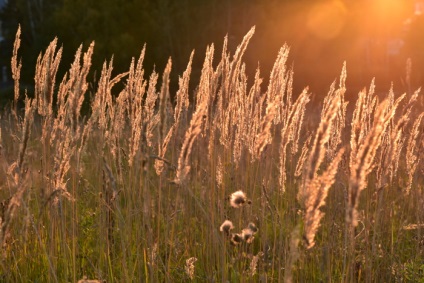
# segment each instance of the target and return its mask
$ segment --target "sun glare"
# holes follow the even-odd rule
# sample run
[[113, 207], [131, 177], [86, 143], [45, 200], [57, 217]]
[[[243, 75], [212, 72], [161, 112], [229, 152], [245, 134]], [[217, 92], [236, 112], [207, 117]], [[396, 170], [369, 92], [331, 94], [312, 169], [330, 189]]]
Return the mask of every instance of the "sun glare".
[[356, 6], [355, 14], [361, 19], [360, 24], [362, 28], [373, 33], [387, 32], [392, 26], [396, 26], [411, 8], [410, 1], [394, 0], [386, 0], [358, 1], [350, 5], [347, 1], [339, 0], [330, 0], [326, 1], [320, 1], [309, 7], [306, 16], [306, 25], [309, 32], [318, 38], [326, 40], [337, 37], [341, 33], [349, 18], [348, 14], [352, 12], [351, 8]]
[[335, 37], [339, 34], [343, 27], [345, 23], [347, 10], [343, 2], [338, 0], [329, 2], [319, 3], [312, 6], [308, 14], [307, 23], [307, 27], [309, 31], [317, 37], [323, 39], [330, 39]]
[[374, 10], [381, 16], [382, 16], [388, 20], [391, 16], [397, 15], [402, 10], [405, 5], [405, 1], [399, 0], [376, 0], [374, 4]]

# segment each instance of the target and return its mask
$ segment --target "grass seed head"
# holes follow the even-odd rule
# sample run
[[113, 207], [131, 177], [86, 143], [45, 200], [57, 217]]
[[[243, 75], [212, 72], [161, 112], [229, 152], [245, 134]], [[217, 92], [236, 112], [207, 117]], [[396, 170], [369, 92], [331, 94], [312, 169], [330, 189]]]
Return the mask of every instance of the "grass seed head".
[[198, 260], [196, 257], [192, 257], [188, 259], [187, 258], [186, 263], [185, 270], [187, 275], [188, 275], [191, 280], [193, 280], [195, 276], [194, 271], [195, 273], [195, 267], [194, 263]]

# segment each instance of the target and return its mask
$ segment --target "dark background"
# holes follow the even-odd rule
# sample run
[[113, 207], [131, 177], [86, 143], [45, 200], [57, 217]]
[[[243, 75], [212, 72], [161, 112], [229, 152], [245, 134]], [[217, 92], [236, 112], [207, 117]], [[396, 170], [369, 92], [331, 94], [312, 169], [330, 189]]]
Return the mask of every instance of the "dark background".
[[[132, 57], [138, 58], [143, 45], [147, 44], [145, 63], [146, 77], [154, 69], [162, 73], [169, 56], [173, 62], [171, 89], [175, 91], [178, 81], [187, 64], [191, 51], [195, 49], [191, 87], [198, 81], [206, 46], [215, 43], [215, 62], [220, 59], [223, 40], [227, 34], [232, 53], [250, 28], [255, 25], [256, 31], [245, 56], [249, 78], [253, 78], [254, 71], [260, 63], [261, 75], [265, 78], [264, 89], [279, 48], [286, 43], [290, 46], [289, 64], [295, 70], [294, 85], [296, 95], [307, 85], [315, 97], [323, 97], [331, 84], [339, 75], [345, 60], [347, 64], [348, 80], [348, 96], [353, 97], [376, 76], [377, 91], [388, 91], [393, 81], [395, 90], [402, 92], [410, 91], [423, 84], [424, 56], [424, 20], [421, 14], [422, 1], [402, 0], [204, 0], [3, 0], [0, 16], [2, 36], [0, 58], [0, 64], [2, 72], [0, 88], [11, 90], [10, 61], [15, 35], [19, 23], [22, 29], [20, 56], [23, 63], [21, 84], [31, 92], [37, 55], [57, 36], [64, 49], [58, 79], [68, 70], [78, 46], [82, 43], [85, 51], [91, 41], [95, 41], [93, 65], [89, 80], [94, 81], [100, 74], [102, 63], [114, 56], [114, 74], [128, 70]], [[406, 80], [406, 62], [409, 57], [412, 63], [412, 75], [410, 85]]]

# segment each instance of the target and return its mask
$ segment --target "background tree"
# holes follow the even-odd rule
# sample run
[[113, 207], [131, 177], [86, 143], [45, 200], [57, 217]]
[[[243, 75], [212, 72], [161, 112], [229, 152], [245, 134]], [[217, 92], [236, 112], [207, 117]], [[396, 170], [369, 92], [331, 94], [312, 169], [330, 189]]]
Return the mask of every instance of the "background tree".
[[[159, 71], [163, 70], [169, 57], [172, 57], [171, 90], [177, 86], [177, 78], [185, 69], [191, 50], [196, 49], [193, 65], [193, 85], [198, 79], [207, 45], [215, 42], [218, 57], [224, 37], [228, 34], [229, 48], [232, 52], [244, 35], [252, 26], [256, 24], [256, 32], [245, 55], [248, 75], [252, 77], [259, 61], [264, 78], [268, 74], [278, 53], [278, 49], [286, 43], [291, 47], [290, 58], [297, 76], [294, 85], [296, 94], [308, 85], [311, 91], [319, 96], [324, 95], [342, 67], [344, 61], [348, 62], [349, 77], [346, 82], [354, 95], [375, 76], [380, 86], [386, 90], [390, 87], [390, 81], [394, 81], [396, 86], [400, 86], [401, 71], [388, 72], [385, 62], [388, 39], [401, 36], [402, 23], [413, 11], [413, 0], [368, 1], [360, 0], [354, 2], [342, 0], [179, 0], [10, 0], [0, 14], [6, 39], [2, 46], [1, 63], [8, 66], [15, 33], [20, 22], [22, 29], [22, 47], [20, 52], [24, 64], [22, 81], [29, 84], [33, 83], [33, 67], [39, 53], [57, 36], [64, 49], [58, 79], [68, 69], [77, 48], [82, 42], [86, 47], [94, 39], [95, 47], [92, 70], [100, 70], [103, 62], [114, 56], [114, 72], [119, 73], [127, 70], [132, 57], [138, 57], [143, 45], [147, 44], [145, 64], [146, 75], [155, 68]], [[417, 40], [409, 40], [409, 50], [419, 50]], [[419, 33], [419, 28], [412, 28], [408, 38], [415, 38], [413, 30]], [[380, 47], [375, 42], [382, 43]]]

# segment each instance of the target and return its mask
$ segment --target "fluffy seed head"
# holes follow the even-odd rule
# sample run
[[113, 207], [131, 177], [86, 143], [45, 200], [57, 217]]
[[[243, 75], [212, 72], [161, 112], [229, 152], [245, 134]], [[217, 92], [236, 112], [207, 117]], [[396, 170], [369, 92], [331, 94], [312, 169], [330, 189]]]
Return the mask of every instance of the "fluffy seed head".
[[248, 230], [249, 228], [252, 232], [252, 234], [256, 234], [258, 231], [259, 230], [256, 225], [252, 222], [251, 221], [248, 225]]
[[239, 234], [233, 234], [235, 233], [231, 234], [231, 244], [235, 246], [239, 245], [243, 240], [243, 235]]
[[245, 194], [243, 191], [239, 190], [231, 194], [230, 201], [231, 206], [235, 208], [239, 208], [247, 202], [247, 199]]
[[247, 228], [246, 228], [242, 230], [242, 236], [243, 240], [247, 243], [252, 243], [254, 239], [253, 233], [254, 234], [251, 229]]
[[220, 231], [223, 232], [228, 236], [230, 235], [230, 229], [231, 231], [234, 227], [232, 222], [228, 220], [225, 220], [220, 227]]

